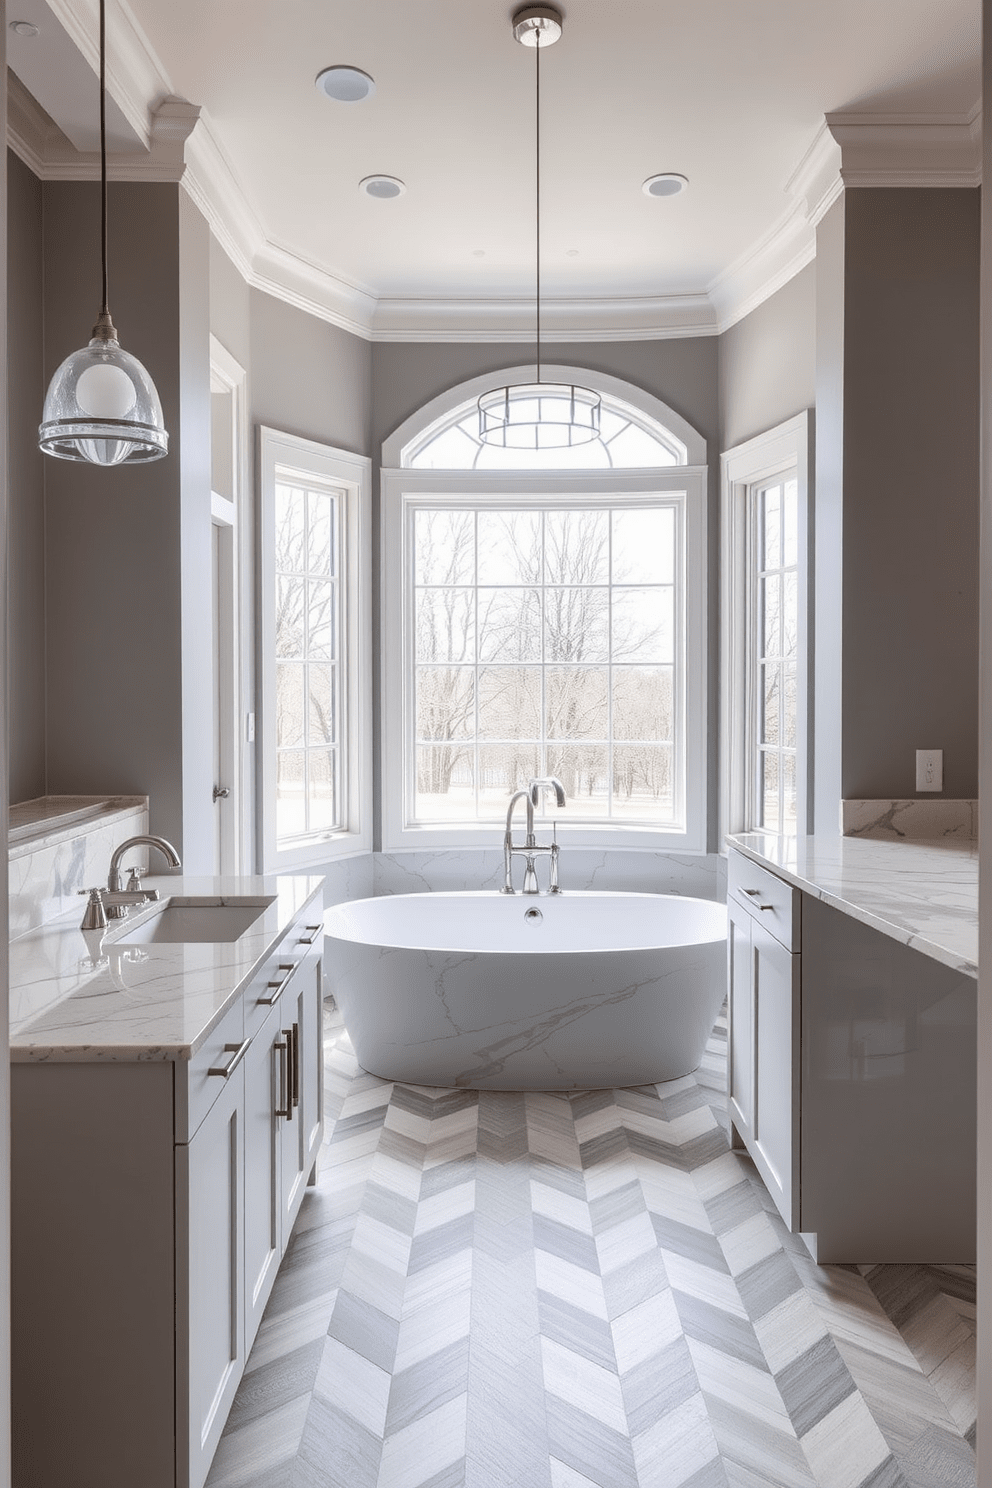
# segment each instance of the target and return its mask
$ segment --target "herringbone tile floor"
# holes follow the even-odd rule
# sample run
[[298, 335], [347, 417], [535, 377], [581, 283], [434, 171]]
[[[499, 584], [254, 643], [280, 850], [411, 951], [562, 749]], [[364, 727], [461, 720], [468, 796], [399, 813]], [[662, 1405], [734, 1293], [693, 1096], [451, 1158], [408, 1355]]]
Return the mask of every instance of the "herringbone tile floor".
[[728, 1148], [724, 1090], [725, 1023], [718, 1022], [699, 1072], [676, 1082], [629, 1090], [542, 1094], [426, 1089], [381, 1081], [359, 1070], [340, 1021], [329, 1007], [326, 1050], [327, 1128], [319, 1185], [308, 1194], [208, 1481], [208, 1488], [973, 1488], [975, 1279], [970, 1267], [817, 1267], [781, 1222], [747, 1157]]

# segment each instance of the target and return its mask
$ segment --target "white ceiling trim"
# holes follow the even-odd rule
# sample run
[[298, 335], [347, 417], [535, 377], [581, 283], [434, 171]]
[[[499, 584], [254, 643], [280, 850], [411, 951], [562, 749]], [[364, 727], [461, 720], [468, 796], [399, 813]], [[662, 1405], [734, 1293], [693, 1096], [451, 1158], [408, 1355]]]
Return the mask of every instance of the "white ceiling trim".
[[[274, 240], [217, 137], [206, 114], [174, 96], [171, 80], [126, 0], [110, 0], [116, 13], [108, 30], [108, 88], [149, 153], [111, 159], [111, 179], [180, 180], [247, 283], [321, 319], [368, 340], [425, 342], [434, 340], [524, 343], [533, 340], [533, 300], [522, 298], [377, 297], [369, 286], [350, 283], [328, 266], [309, 262]], [[669, 339], [719, 334], [757, 308], [815, 257], [815, 226], [845, 186], [975, 186], [981, 179], [980, 108], [963, 117], [830, 113], [785, 186], [792, 203], [763, 238], [698, 293], [636, 297], [563, 298], [545, 301], [544, 333], [557, 342]], [[91, 179], [99, 172], [96, 157], [78, 154], [29, 100], [14, 98], [8, 122], [8, 141], [29, 167], [43, 179]], [[98, 0], [46, 0], [89, 64], [97, 68]]]

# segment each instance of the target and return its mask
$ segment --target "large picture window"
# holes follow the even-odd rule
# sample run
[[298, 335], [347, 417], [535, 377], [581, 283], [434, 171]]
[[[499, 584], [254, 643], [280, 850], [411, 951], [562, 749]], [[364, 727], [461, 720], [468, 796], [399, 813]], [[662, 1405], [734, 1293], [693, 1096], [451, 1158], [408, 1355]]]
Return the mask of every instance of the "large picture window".
[[368, 460], [265, 428], [260, 432], [261, 522], [260, 589], [263, 861], [266, 869], [320, 862], [370, 845], [368, 549], [367, 527]]
[[563, 841], [705, 849], [705, 467], [687, 462], [705, 450], [701, 440], [673, 415], [674, 429], [609, 395], [604, 398], [604, 440], [594, 444], [587, 468], [556, 469], [545, 450], [536, 469], [522, 469], [518, 450], [502, 472], [493, 453], [472, 438], [478, 419], [465, 401], [391, 442], [405, 465], [383, 471], [384, 579], [383, 587], [384, 847], [494, 844], [511, 794], [534, 775], [557, 775], [565, 785], [568, 807], [552, 814]]

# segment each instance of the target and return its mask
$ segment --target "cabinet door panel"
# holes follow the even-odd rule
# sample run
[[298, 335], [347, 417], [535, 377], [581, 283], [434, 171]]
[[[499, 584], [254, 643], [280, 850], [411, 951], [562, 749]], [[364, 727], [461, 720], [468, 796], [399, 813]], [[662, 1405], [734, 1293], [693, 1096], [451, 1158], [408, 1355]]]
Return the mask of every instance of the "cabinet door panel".
[[755, 1060], [751, 917], [731, 901], [728, 906], [728, 1092], [732, 1122], [746, 1142], [753, 1137], [754, 1121]]
[[275, 1111], [281, 1097], [283, 1051], [275, 1047], [280, 1038], [281, 1009], [276, 1005], [256, 1035], [245, 1061], [245, 1309], [246, 1349], [250, 1349], [273, 1285], [282, 1253], [280, 1215], [278, 1118]]
[[799, 957], [784, 949], [760, 924], [752, 924], [755, 1059], [756, 1075], [752, 1155], [786, 1223], [795, 1231], [799, 1226], [799, 1101]]
[[188, 1421], [188, 1488], [201, 1488], [239, 1382], [244, 1363], [244, 1258], [242, 1212], [242, 1178], [244, 1155], [244, 1073], [242, 1065], [227, 1082], [189, 1145], [176, 1151], [184, 1153], [190, 1223], [185, 1240], [188, 1256], [188, 1316], [189, 1358], [188, 1401], [178, 1400], [179, 1415]]
[[320, 1005], [320, 951], [309, 955], [301, 965], [283, 1000], [282, 1023], [283, 1037], [294, 1041], [295, 1049], [295, 1101], [292, 1118], [281, 1122], [281, 1191], [283, 1251], [288, 1243], [290, 1232], [301, 1204], [320, 1138], [316, 1035], [317, 1021]]

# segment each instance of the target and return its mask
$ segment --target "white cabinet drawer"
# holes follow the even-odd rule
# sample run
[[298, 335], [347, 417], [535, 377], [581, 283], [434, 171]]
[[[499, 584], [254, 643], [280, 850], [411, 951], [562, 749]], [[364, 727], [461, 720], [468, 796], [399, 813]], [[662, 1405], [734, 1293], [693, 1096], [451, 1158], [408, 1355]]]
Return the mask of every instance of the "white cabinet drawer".
[[233, 1071], [246, 1051], [243, 999], [239, 997], [210, 1033], [188, 1064], [178, 1060], [175, 1065], [176, 1095], [175, 1107], [176, 1143], [187, 1144], [228, 1082], [225, 1074], [210, 1071]]
[[800, 892], [789, 884], [739, 852], [731, 850], [728, 861], [728, 898], [745, 907], [776, 940], [788, 950], [800, 950]]

